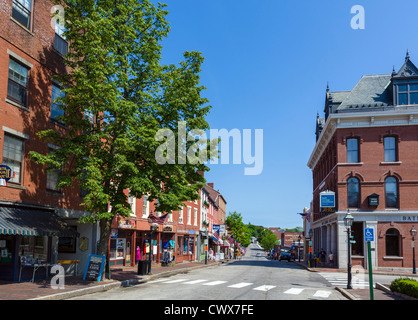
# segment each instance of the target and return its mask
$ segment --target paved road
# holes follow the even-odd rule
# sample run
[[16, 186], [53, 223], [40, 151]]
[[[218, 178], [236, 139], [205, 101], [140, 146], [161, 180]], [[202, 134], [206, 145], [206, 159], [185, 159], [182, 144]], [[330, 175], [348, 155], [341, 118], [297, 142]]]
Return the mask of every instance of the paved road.
[[[343, 300], [347, 299], [334, 289], [334, 286], [318, 273], [310, 272], [292, 263], [285, 261], [280, 262], [267, 259], [261, 249], [255, 245], [251, 245], [248, 249], [245, 257], [240, 261], [228, 264], [199, 269], [172, 276], [151, 281], [132, 287], [116, 289], [101, 293], [92, 294], [74, 298], [74, 300], [159, 300]], [[256, 255], [261, 252], [261, 256]]]

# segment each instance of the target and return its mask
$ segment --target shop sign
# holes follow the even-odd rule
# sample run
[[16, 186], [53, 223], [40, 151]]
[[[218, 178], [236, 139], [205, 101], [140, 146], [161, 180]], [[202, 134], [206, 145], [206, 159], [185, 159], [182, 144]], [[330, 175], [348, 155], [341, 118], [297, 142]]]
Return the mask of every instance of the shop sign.
[[83, 280], [100, 281], [105, 261], [105, 256], [98, 255], [94, 255], [90, 254], [84, 275]]
[[328, 191], [324, 191], [319, 194], [320, 198], [320, 207], [322, 212], [333, 212], [335, 207], [335, 192], [334, 192], [327, 190]]
[[81, 237], [79, 241], [79, 249], [84, 252], [88, 250], [88, 238], [84, 237]]
[[406, 222], [411, 221], [418, 221], [418, 215], [416, 216], [410, 215], [412, 216], [403, 216], [402, 221], [408, 221]]
[[163, 232], [173, 232], [173, 226], [171, 225], [167, 225], [163, 226]]
[[195, 233], [195, 231], [193, 230], [189, 230], [188, 233], [190, 235], [194, 235]]
[[0, 179], [2, 179], [6, 181], [9, 181], [9, 179], [13, 178], [15, 175], [12, 169], [9, 167], [5, 165], [0, 165]]
[[118, 238], [118, 230], [116, 229], [112, 229], [111, 232], [110, 237], [113, 238]]
[[124, 229], [135, 229], [135, 221], [133, 220], [120, 219], [118, 223], [119, 228]]

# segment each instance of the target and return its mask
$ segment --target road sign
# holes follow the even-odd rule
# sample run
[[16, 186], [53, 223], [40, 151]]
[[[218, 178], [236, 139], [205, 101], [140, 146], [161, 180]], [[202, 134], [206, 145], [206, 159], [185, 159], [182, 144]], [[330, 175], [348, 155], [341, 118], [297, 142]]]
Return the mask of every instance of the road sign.
[[374, 229], [372, 228], [366, 228], [365, 231], [365, 241], [368, 242], [374, 241]]

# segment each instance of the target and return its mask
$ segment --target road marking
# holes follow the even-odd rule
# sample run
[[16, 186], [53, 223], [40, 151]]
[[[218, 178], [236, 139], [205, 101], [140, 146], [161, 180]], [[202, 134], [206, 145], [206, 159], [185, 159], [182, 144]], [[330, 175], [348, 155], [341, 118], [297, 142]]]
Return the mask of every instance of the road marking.
[[200, 279], [198, 280], [191, 280], [193, 281], [184, 282], [184, 284], [195, 284], [208, 281], [209, 280]]
[[264, 285], [259, 287], [253, 289], [253, 290], [266, 291], [267, 291], [275, 287], [276, 286]]
[[240, 282], [242, 283], [238, 283], [227, 287], [234, 288], [241, 288], [254, 284], [252, 283]]
[[157, 279], [155, 280], [145, 282], [147, 283], [147, 284], [160, 282], [168, 280], [166, 279]]
[[330, 291], [320, 290], [319, 290], [312, 296], [317, 297], [319, 297], [328, 298], [331, 293]]
[[[335, 286], [339, 286], [347, 284], [347, 275], [336, 274], [332, 273], [320, 273], [320, 275], [324, 278], [331, 284]], [[369, 283], [367, 280], [359, 278], [362, 276], [359, 276], [353, 275], [352, 280], [352, 287], [355, 289], [365, 289], [369, 287]]]
[[214, 281], [210, 282], [201, 284], [203, 285], [212, 286], [218, 285], [220, 284], [228, 282], [226, 281]]
[[304, 289], [298, 288], [292, 288], [284, 292], [286, 294], [290, 294], [297, 295], [301, 293]]
[[175, 280], [171, 280], [163, 282], [164, 283], [176, 283], [185, 281], [188, 279], [177, 279]]

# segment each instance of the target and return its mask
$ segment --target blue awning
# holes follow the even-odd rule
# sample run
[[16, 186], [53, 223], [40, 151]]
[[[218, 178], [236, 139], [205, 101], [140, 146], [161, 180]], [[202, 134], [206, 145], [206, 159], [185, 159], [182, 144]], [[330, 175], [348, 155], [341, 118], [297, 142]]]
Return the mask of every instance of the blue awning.
[[44, 236], [77, 236], [78, 234], [74, 230], [69, 228], [64, 221], [53, 212], [34, 209], [11, 207], [0, 207], [0, 234], [20, 235], [37, 236], [41, 235]]

